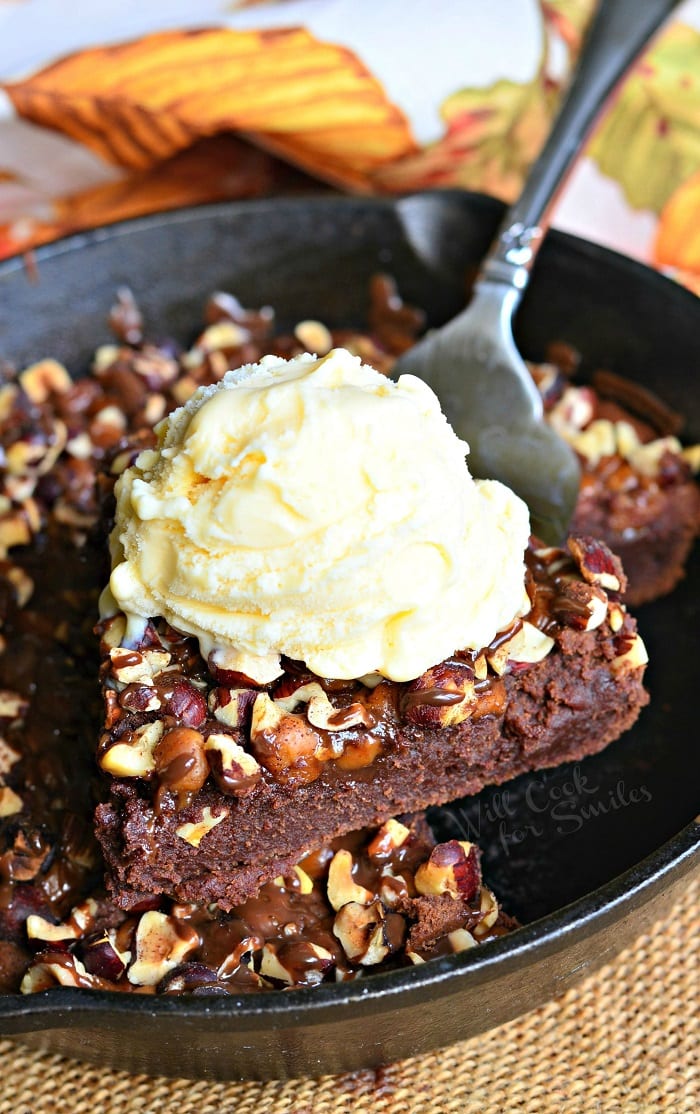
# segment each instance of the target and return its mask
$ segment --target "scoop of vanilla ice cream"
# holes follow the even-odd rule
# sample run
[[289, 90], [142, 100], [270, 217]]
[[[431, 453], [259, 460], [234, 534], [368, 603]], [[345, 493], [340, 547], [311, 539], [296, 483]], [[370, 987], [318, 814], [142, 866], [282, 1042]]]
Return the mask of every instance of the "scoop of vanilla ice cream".
[[458, 649], [482, 647], [527, 609], [523, 558], [529, 532], [528, 508], [499, 482], [473, 480], [464, 461], [468, 447], [450, 428], [430, 387], [411, 375], [394, 383], [341, 348], [320, 359], [306, 354], [288, 361], [272, 356], [227, 374], [214, 386], [199, 389], [188, 403], [158, 425], [159, 448], [143, 452], [118, 481], [110, 593], [130, 618], [162, 616], [175, 627], [198, 637], [204, 655], [224, 649], [228, 665], [263, 683], [280, 674], [280, 653], [303, 661], [318, 675], [348, 679], [376, 672], [397, 682], [414, 678]]

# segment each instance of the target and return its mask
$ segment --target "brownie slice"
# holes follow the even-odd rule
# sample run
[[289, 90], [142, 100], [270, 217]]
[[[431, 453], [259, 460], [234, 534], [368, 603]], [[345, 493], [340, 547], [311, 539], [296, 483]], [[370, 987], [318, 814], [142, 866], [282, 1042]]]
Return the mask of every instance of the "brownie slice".
[[566, 346], [556, 345], [552, 355], [560, 354], [560, 364], [533, 365], [531, 371], [542, 393], [549, 422], [574, 446], [582, 465], [581, 489], [570, 530], [600, 538], [621, 558], [628, 578], [626, 601], [635, 606], [668, 594], [684, 575], [684, 567], [700, 527], [700, 490], [692, 473], [700, 461], [699, 446], [684, 449], [678, 439], [684, 420], [653, 394], [635, 382], [607, 371], [596, 372], [590, 386], [570, 386], [565, 377], [574, 367]]
[[195, 643], [158, 620], [151, 622], [139, 646], [120, 646], [125, 621], [119, 615], [101, 624], [106, 721], [99, 748], [99, 764], [111, 776], [108, 799], [96, 810], [96, 829], [107, 863], [107, 882], [115, 903], [128, 910], [155, 893], [230, 908], [297, 863], [306, 851], [345, 832], [466, 795], [529, 770], [552, 766], [597, 752], [628, 728], [648, 699], [641, 682], [647, 656], [634, 622], [618, 599], [626, 584], [619, 562], [600, 542], [570, 538], [569, 551], [531, 546], [527, 556], [527, 584], [532, 610], [481, 652], [461, 652], [409, 684], [340, 682], [312, 676], [300, 663], [287, 662], [284, 676], [272, 686], [261, 687], [201, 659]]
[[479, 847], [467, 841], [436, 842], [422, 814], [390, 819], [379, 828], [354, 832], [309, 854], [285, 876], [266, 883], [257, 895], [225, 913], [211, 905], [175, 904], [157, 900], [131, 913], [118, 910], [97, 893], [74, 909], [62, 925], [36, 916], [27, 925], [36, 952], [20, 976], [22, 993], [37, 993], [59, 985], [130, 993], [232, 995], [350, 980], [373, 970], [386, 970], [460, 952], [510, 932], [518, 923], [500, 908], [497, 898], [482, 880]]

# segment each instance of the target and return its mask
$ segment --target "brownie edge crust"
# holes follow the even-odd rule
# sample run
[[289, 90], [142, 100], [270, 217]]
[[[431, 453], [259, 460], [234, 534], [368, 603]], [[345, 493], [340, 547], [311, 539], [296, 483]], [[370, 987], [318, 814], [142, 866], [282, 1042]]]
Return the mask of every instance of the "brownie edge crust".
[[[541, 661], [514, 664], [495, 683], [501, 685], [499, 705], [452, 725], [413, 722], [405, 714], [408, 687], [387, 683], [382, 716], [391, 724], [386, 743], [367, 765], [344, 769], [336, 762], [325, 762], [312, 782], [278, 781], [263, 768], [263, 775], [241, 796], [221, 792], [213, 777], [184, 802], [174, 803], [172, 794], [159, 794], [148, 779], [116, 777], [110, 781], [109, 798], [96, 809], [96, 831], [105, 855], [108, 886], [117, 905], [132, 909], [154, 894], [165, 894], [184, 902], [213, 902], [226, 910], [256, 892], [263, 883], [290, 870], [305, 852], [348, 831], [383, 822], [390, 817], [469, 795], [528, 771], [550, 767], [597, 753], [633, 724], [648, 698], [642, 684], [645, 656], [637, 653], [636, 623], [611, 596], [606, 619], [591, 631], [561, 624], [551, 629], [554, 645]], [[187, 832], [198, 835], [188, 843]]]

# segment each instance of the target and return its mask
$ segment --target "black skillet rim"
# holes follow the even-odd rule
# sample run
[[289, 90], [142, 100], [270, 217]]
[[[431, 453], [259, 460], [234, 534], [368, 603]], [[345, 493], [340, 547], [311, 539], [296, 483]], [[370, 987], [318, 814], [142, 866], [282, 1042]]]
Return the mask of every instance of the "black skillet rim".
[[[228, 998], [159, 997], [59, 988], [33, 995], [0, 995], [0, 1031], [8, 1034], [45, 1028], [55, 1028], [67, 1017], [87, 1025], [97, 1015], [125, 1019], [131, 1016], [173, 1017], [200, 1022], [210, 1019], [217, 1027], [227, 1018], [239, 1029], [244, 1021], [260, 1029], [276, 1018], [290, 1028], [297, 1020], [321, 1024], [329, 1011], [369, 1012], [374, 1002], [401, 997], [417, 1000], [450, 982], [459, 983], [459, 990], [472, 973], [507, 967], [513, 969], [560, 950], [579, 937], [590, 934], [649, 901], [660, 887], [670, 886], [700, 863], [700, 816], [639, 862], [602, 886], [558, 910], [488, 944], [426, 964], [362, 978], [351, 982], [261, 995], [232, 996]], [[290, 197], [192, 206], [137, 218], [69, 236], [0, 262], [0, 280], [48, 259], [152, 228], [282, 205], [309, 204], [306, 194]], [[679, 297], [698, 302], [694, 294], [633, 259], [568, 233], [552, 230], [548, 235], [575, 253], [609, 260], [621, 269], [644, 274], [647, 281], [673, 285]], [[466, 200], [494, 213], [503, 209], [502, 204], [489, 196], [461, 191], [430, 191], [401, 198], [361, 198], [362, 205], [391, 209], [407, 201], [434, 196]], [[317, 205], [358, 204], [357, 199], [319, 193], [312, 198]]]

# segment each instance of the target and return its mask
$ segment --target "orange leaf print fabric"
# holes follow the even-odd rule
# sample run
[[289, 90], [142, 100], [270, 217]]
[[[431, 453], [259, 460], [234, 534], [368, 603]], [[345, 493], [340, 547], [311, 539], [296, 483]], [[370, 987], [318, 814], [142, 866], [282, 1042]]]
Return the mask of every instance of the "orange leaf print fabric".
[[388, 100], [381, 85], [349, 49], [320, 41], [303, 28], [237, 32], [225, 28], [161, 32], [127, 43], [89, 49], [60, 60], [25, 80], [3, 86], [19, 115], [39, 125], [56, 129], [90, 148], [108, 162], [140, 172], [190, 146], [197, 139], [227, 130], [250, 134], [265, 147], [281, 152], [312, 172], [322, 167], [324, 177], [351, 181], [357, 188], [368, 188], [370, 174], [377, 166], [418, 150], [403, 113]]
[[662, 210], [653, 249], [653, 259], [659, 265], [667, 268], [700, 296], [700, 169], [676, 189]]

